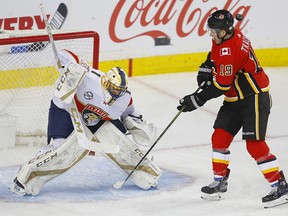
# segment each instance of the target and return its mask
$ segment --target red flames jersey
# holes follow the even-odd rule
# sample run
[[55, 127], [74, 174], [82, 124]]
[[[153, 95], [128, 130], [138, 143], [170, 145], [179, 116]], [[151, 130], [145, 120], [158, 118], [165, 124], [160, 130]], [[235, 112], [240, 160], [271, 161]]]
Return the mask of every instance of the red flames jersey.
[[226, 91], [224, 94], [226, 101], [231, 102], [236, 101], [250, 95], [268, 91], [269, 87], [269, 79], [259, 64], [252, 47], [250, 40], [243, 35], [239, 30], [235, 30], [234, 36], [229, 39], [218, 45], [212, 40], [211, 60], [214, 61], [216, 71], [214, 73], [213, 82], [216, 87], [221, 90]]

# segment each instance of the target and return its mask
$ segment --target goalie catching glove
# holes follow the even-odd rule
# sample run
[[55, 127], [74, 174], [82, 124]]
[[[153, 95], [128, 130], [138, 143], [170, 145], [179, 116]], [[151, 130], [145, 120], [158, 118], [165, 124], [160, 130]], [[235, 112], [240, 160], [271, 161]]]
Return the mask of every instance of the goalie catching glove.
[[133, 138], [136, 143], [137, 144], [144, 147], [147, 147], [151, 146], [154, 141], [156, 137], [156, 128], [154, 124], [152, 123], [147, 124], [146, 121], [143, 120], [142, 115], [136, 116], [129, 114], [123, 121], [123, 123], [127, 129], [131, 134]]

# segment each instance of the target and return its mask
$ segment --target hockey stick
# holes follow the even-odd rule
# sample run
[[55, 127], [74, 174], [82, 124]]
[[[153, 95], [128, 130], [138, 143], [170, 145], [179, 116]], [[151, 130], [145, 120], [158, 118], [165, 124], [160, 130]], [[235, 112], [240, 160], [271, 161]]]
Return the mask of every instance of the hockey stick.
[[67, 7], [64, 3], [60, 3], [60, 4], [57, 9], [50, 22], [50, 24], [53, 30], [54, 29], [59, 29], [57, 30], [61, 29], [61, 28], [65, 21], [67, 17], [68, 11]]
[[[49, 23], [52, 29], [57, 30], [61, 29], [66, 19], [68, 14], [68, 10], [67, 7], [64, 3], [60, 3], [50, 22]], [[10, 48], [10, 53], [21, 53], [32, 52], [41, 51], [46, 48], [49, 44], [49, 42], [34, 42], [34, 43], [27, 45], [14, 46]], [[5, 31], [2, 32], [5, 33]]]
[[124, 181], [118, 181], [112, 186], [116, 189], [120, 189], [127, 181], [133, 174], [139, 166], [144, 160], [150, 152], [162, 137], [166, 132], [169, 128], [171, 126], [181, 113], [185, 107], [184, 105], [182, 108], [171, 121], [168, 125], [160, 135], [154, 143], [145, 154], [142, 158], [133, 169], [129, 174]]
[[[133, 174], [140, 165], [145, 159], [150, 152], [155, 146], [162, 137], [166, 132], [179, 116], [185, 108], [185, 106], [183, 106], [167, 126], [159, 136], [152, 146], [149, 149], [142, 158], [133, 169], [129, 174], [124, 181], [118, 181], [112, 186], [116, 189], [120, 189], [127, 181]], [[194, 93], [198, 93], [201, 88], [204, 84], [204, 81], [197, 89]]]
[[[73, 91], [69, 93], [69, 97], [72, 98], [71, 101], [71, 105], [70, 112], [71, 118], [74, 128], [74, 129], [77, 139], [79, 145], [91, 151], [101, 152], [108, 153], [118, 153], [119, 151], [119, 146], [112, 146], [104, 143], [100, 143], [89, 140], [86, 135], [84, 126], [80, 118], [79, 113], [74, 100], [73, 97], [76, 92], [76, 86]], [[43, 3], [40, 6], [44, 21], [46, 25], [46, 28], [52, 48], [55, 60], [56, 60], [58, 69], [62, 68], [60, 60], [57, 51], [53, 36], [52, 31], [50, 24], [48, 22]], [[64, 82], [66, 79], [66, 75], [64, 72], [61, 77], [60, 81]], [[62, 88], [58, 86], [56, 92], [60, 93], [59, 92]], [[83, 79], [84, 75], [83, 75], [79, 77], [79, 79]], [[81, 81], [81, 80], [78, 81], [76, 85], [78, 85]], [[88, 71], [84, 71], [83, 73], [84, 73]], [[59, 82], [62, 84], [64, 83]]]
[[46, 27], [47, 32], [49, 37], [50, 43], [51, 43], [54, 56], [57, 63], [58, 70], [59, 69], [62, 67], [61, 64], [60, 59], [59, 59], [55, 44], [54, 39], [52, 33], [52, 28], [50, 24], [48, 22], [44, 7], [43, 2], [42, 4], [41, 2], [40, 7], [42, 14]]

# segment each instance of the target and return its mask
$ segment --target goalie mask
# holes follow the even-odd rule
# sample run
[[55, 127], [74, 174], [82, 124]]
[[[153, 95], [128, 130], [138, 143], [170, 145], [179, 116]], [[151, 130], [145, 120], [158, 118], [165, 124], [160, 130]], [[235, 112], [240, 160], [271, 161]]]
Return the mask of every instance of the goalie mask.
[[107, 76], [102, 76], [101, 81], [102, 86], [104, 95], [105, 104], [111, 105], [118, 98], [124, 95], [127, 90], [128, 86], [128, 82], [126, 73], [125, 72], [122, 68], [118, 67], [114, 67], [108, 71], [106, 75]]

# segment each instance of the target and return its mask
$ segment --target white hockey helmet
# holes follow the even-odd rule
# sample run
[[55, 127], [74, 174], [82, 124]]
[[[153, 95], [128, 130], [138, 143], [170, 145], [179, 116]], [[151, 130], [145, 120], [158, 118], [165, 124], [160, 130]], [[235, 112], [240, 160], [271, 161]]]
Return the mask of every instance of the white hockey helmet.
[[128, 80], [126, 72], [120, 67], [114, 67], [108, 71], [105, 76], [102, 77], [101, 82], [103, 88], [104, 98], [106, 104], [110, 105], [118, 98], [124, 95], [127, 90], [128, 86]]

